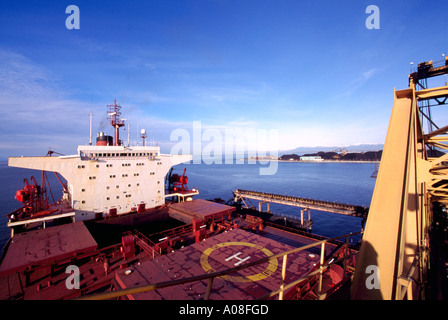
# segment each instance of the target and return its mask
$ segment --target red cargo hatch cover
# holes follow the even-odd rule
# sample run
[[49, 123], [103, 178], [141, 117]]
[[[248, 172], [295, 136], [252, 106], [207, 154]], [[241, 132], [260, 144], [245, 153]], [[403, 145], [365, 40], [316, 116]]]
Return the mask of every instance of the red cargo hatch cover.
[[[210, 238], [205, 241], [183, 248], [174, 252], [134, 266], [116, 274], [116, 280], [122, 289], [190, 277], [199, 275], [209, 272], [219, 271], [292, 249], [289, 245], [239, 229], [235, 229]], [[214, 279], [211, 299], [219, 300], [240, 299], [253, 299], [261, 296], [280, 287], [281, 277], [282, 257], [229, 275]], [[192, 299], [203, 299], [206, 291], [207, 280], [195, 282], [127, 296], [131, 299], [175, 299], [179, 300]], [[288, 255], [286, 283], [291, 282], [307, 274], [316, 264], [320, 260], [318, 255], [310, 255], [309, 252], [304, 251]]]
[[36, 265], [42, 265], [47, 263], [51, 263], [57, 260], [68, 258], [77, 254], [91, 251], [97, 249], [97, 244], [83, 222], [76, 222], [47, 228], [43, 229], [30, 231], [14, 235], [0, 267], [0, 275], [4, 275], [13, 272], [23, 271], [27, 266]]

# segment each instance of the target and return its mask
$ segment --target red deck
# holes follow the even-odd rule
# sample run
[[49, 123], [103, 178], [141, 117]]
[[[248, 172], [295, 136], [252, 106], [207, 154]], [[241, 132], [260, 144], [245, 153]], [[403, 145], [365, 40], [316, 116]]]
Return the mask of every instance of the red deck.
[[198, 218], [203, 221], [213, 218], [218, 218], [229, 215], [237, 208], [201, 199], [196, 199], [194, 200], [171, 204], [169, 208], [169, 215], [174, 218], [189, 224], [192, 223], [192, 218]]
[[80, 253], [88, 252], [97, 248], [97, 244], [83, 222], [76, 222], [52, 227], [45, 229], [35, 230], [14, 235], [0, 267], [0, 276], [13, 272], [19, 272], [25, 270], [27, 266], [38, 265], [42, 265], [54, 262], [58, 260], [65, 259]]
[[[122, 289], [200, 275], [209, 272], [220, 271], [291, 249], [289, 245], [239, 229], [234, 229], [203, 241], [149, 261], [131, 267], [116, 274], [116, 281]], [[254, 299], [279, 288], [281, 281], [282, 258], [240, 271], [231, 275], [215, 279], [210, 299], [222, 300], [239, 299]], [[203, 299], [206, 291], [207, 281], [201, 281], [137, 294], [129, 295], [128, 299], [175, 299], [179, 300], [196, 299]], [[313, 269], [320, 259], [318, 255], [303, 251], [288, 256], [286, 283], [299, 279]]]

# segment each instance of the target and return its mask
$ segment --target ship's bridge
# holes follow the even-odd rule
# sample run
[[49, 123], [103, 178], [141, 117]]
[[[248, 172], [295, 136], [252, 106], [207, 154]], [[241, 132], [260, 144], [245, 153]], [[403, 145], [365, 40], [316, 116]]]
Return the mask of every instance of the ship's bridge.
[[160, 155], [160, 147], [156, 146], [135, 146], [131, 147], [121, 146], [98, 146], [84, 145], [78, 147], [78, 153], [82, 160], [97, 160], [105, 158], [116, 159], [126, 157], [128, 158], [133, 157], [149, 157], [150, 159], [154, 159]]

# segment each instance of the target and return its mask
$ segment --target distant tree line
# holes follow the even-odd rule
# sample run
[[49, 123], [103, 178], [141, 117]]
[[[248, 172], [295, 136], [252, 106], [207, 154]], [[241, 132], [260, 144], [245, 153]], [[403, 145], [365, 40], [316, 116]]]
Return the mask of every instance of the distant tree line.
[[[347, 152], [348, 153], [326, 152], [320, 152], [309, 154], [305, 154], [301, 156], [320, 156], [322, 159], [327, 160], [353, 161], [377, 161], [381, 160], [382, 150], [378, 151], [371, 151], [355, 153]], [[294, 159], [292, 160], [300, 161], [300, 156], [296, 154], [285, 154], [280, 157], [280, 160], [289, 160]]]

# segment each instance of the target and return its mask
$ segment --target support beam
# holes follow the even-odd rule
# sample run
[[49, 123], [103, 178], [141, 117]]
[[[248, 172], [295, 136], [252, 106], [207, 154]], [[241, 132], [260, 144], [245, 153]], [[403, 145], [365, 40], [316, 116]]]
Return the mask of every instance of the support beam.
[[[410, 89], [396, 91], [394, 103], [375, 188], [368, 217], [351, 290], [351, 298], [356, 299], [419, 299], [424, 297], [424, 285], [429, 264], [430, 228], [432, 221], [432, 203], [436, 201], [444, 204], [448, 204], [448, 168], [445, 164], [448, 160], [448, 155], [429, 158], [426, 152], [429, 146], [448, 149], [448, 124], [424, 135], [421, 120], [422, 113], [416, 102], [448, 96], [448, 87], [442, 87], [417, 91], [411, 77]], [[378, 286], [372, 286], [372, 281], [377, 282]]]
[[[412, 262], [409, 257], [414, 257], [419, 248], [419, 242], [416, 223], [420, 221], [421, 209], [420, 203], [421, 185], [417, 181], [417, 158], [422, 158], [424, 151], [421, 144], [422, 136], [418, 110], [413, 89], [408, 89], [395, 92], [395, 99], [376, 184], [371, 204], [352, 288], [352, 299], [396, 299], [398, 290], [398, 279], [402, 273], [409, 269]], [[368, 281], [372, 281], [372, 277], [376, 277], [380, 287], [370, 287]], [[379, 270], [377, 274], [372, 275], [368, 270]]]

